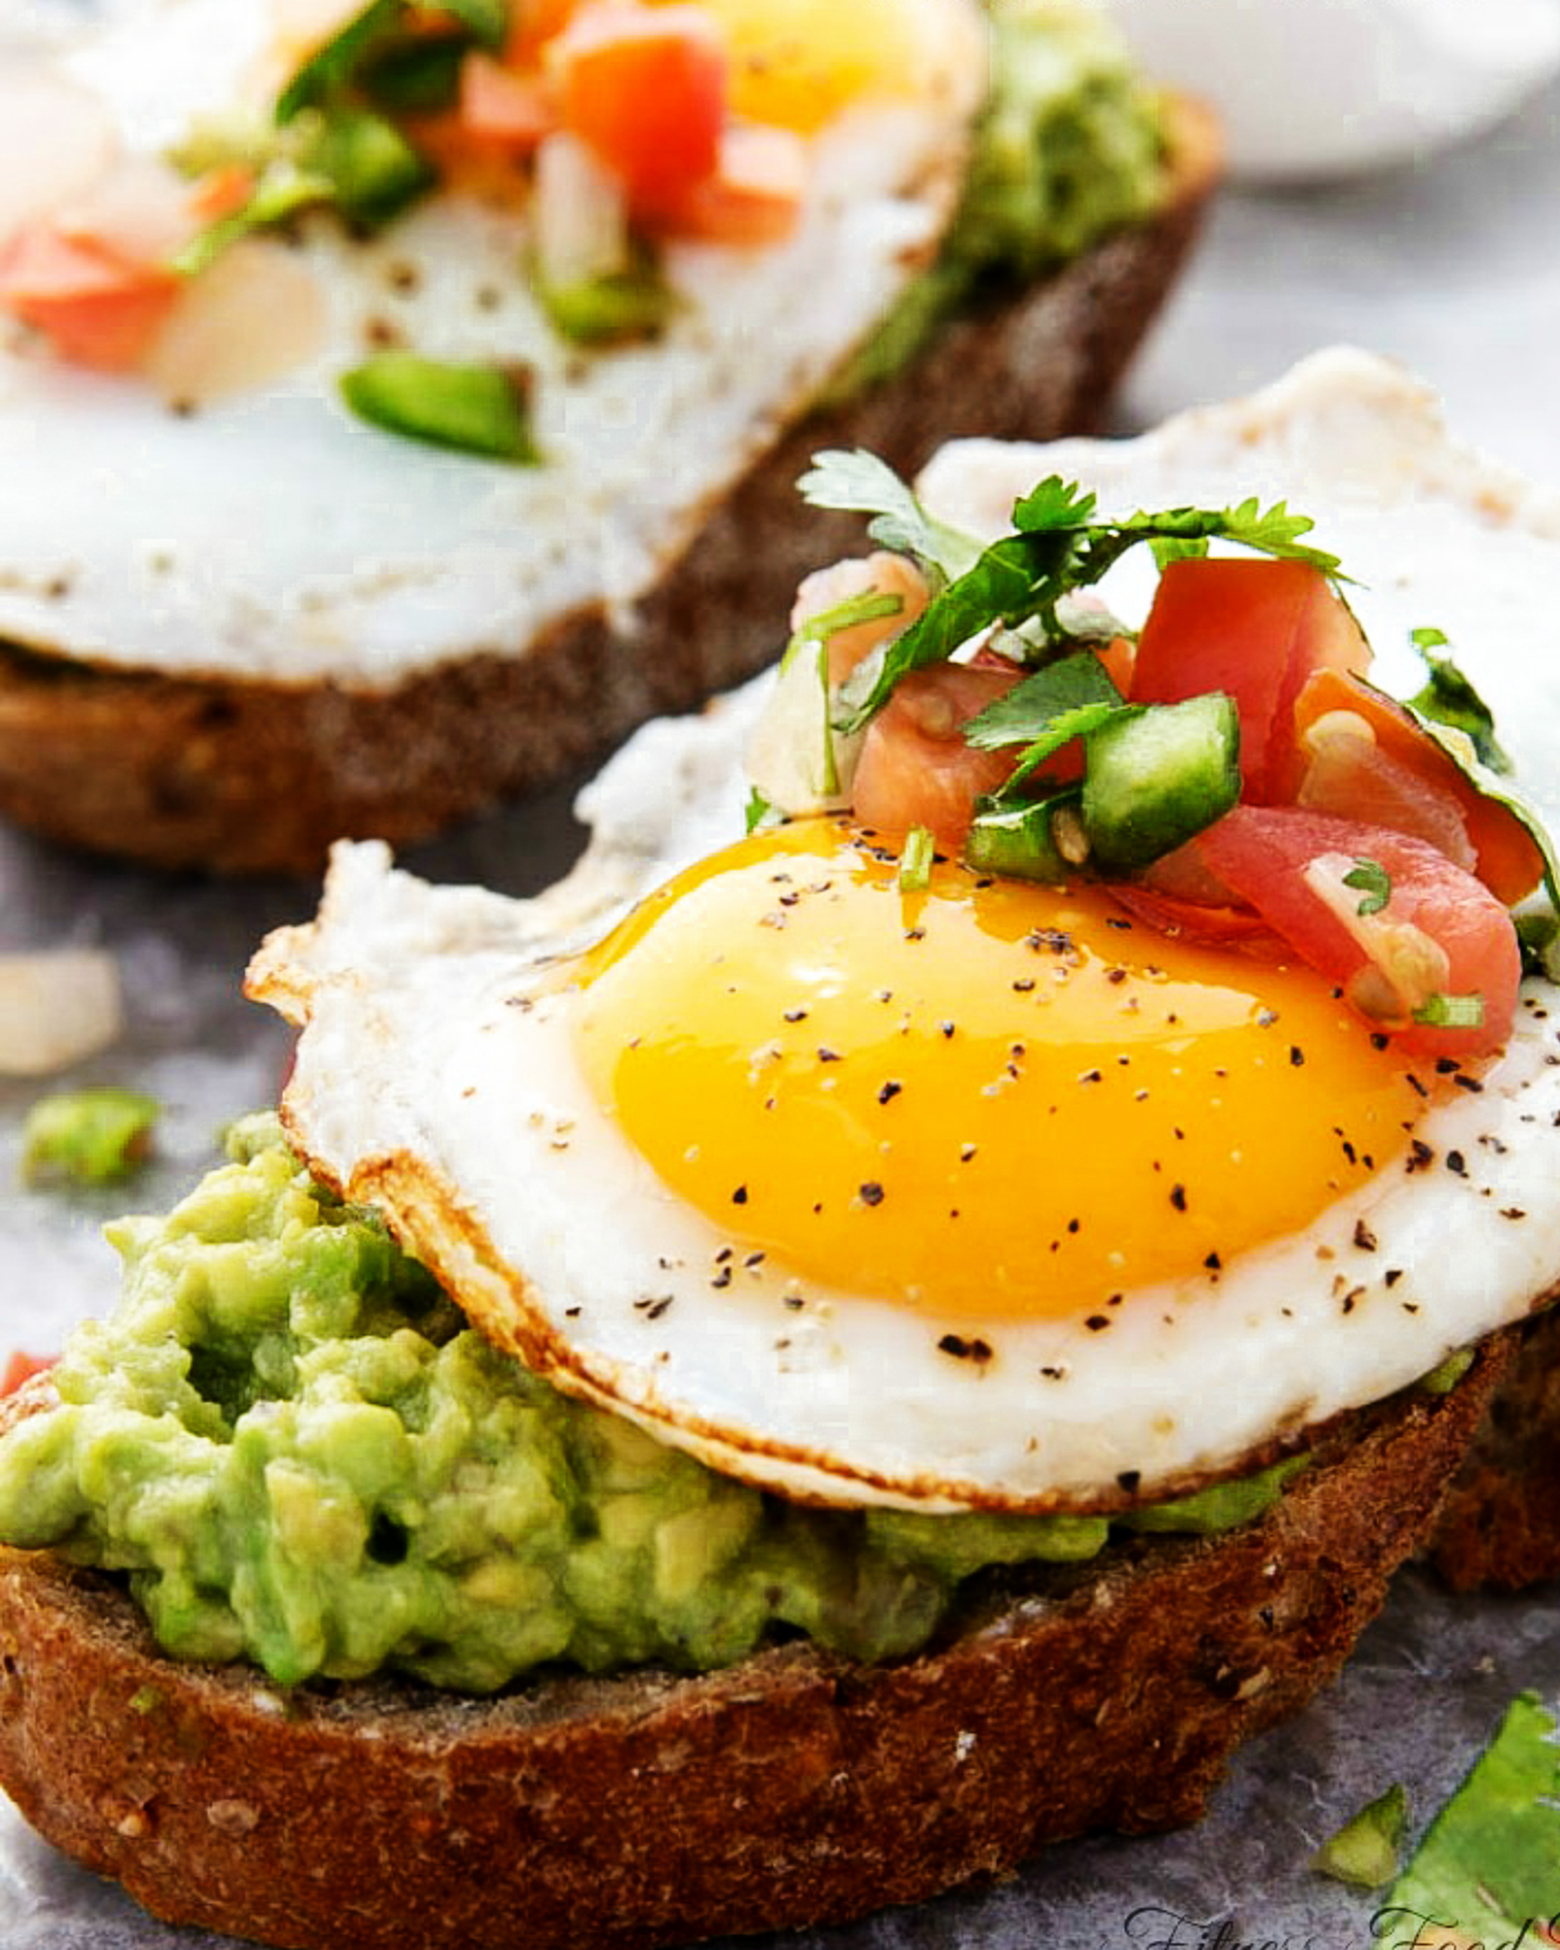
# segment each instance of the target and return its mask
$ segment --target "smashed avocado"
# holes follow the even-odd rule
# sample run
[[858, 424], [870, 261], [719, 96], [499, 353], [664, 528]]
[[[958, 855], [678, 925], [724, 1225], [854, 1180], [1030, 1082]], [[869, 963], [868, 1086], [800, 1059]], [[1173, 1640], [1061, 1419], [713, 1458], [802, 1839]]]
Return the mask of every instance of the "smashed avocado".
[[976, 129], [961, 202], [940, 253], [829, 388], [830, 399], [847, 399], [903, 369], [947, 318], [992, 296], [998, 300], [1084, 252], [1112, 231], [1146, 218], [1164, 199], [1168, 169], [1163, 99], [1137, 72], [1120, 37], [1098, 12], [1069, 0], [987, 0], [993, 33], [991, 92]]
[[[594, 1672], [648, 1660], [696, 1670], [733, 1662], [785, 1627], [861, 1659], [908, 1654], [928, 1641], [964, 1578], [991, 1564], [1092, 1558], [1110, 1529], [1101, 1517], [936, 1516], [803, 1510], [721, 1476], [617, 1418], [565, 1398], [470, 1329], [424, 1268], [397, 1248], [376, 1216], [322, 1192], [286, 1149], [276, 1118], [261, 1115], [233, 1128], [230, 1157], [165, 1218], [127, 1218], [109, 1229], [125, 1267], [123, 1299], [111, 1319], [79, 1328], [53, 1373], [62, 1407], [20, 1422], [0, 1443], [0, 1540], [124, 1574], [166, 1651], [196, 1660], [253, 1659], [282, 1684], [396, 1668], [444, 1687], [489, 1692], [538, 1664], [563, 1661]], [[1293, 1463], [1235, 1485], [1132, 1518], [1190, 1532], [1249, 1519], [1273, 1501]]]

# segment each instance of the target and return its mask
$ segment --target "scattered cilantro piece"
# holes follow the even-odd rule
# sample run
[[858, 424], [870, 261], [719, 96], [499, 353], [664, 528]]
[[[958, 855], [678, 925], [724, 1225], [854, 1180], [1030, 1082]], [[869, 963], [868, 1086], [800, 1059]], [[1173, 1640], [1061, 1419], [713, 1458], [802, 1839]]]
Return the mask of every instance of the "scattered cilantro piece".
[[1390, 902], [1392, 889], [1391, 877], [1380, 863], [1368, 857], [1359, 857], [1350, 871], [1343, 876], [1342, 885], [1362, 893], [1356, 912], [1362, 918], [1382, 912]]
[[1496, 737], [1493, 716], [1481, 696], [1453, 661], [1436, 653], [1449, 645], [1449, 638], [1437, 628], [1425, 627], [1411, 631], [1411, 641], [1427, 667], [1430, 682], [1406, 703], [1420, 718], [1456, 728], [1468, 735], [1481, 762], [1493, 772], [1506, 775], [1514, 769]]
[[930, 829], [919, 825], [911, 828], [906, 836], [901, 854], [899, 872], [899, 888], [902, 893], [921, 892], [929, 886], [935, 851], [935, 839]]
[[745, 832], [750, 835], [765, 824], [771, 822], [776, 813], [776, 807], [755, 787], [751, 787], [745, 810]]
[[342, 375], [340, 383], [344, 401], [360, 417], [387, 430], [439, 446], [524, 465], [541, 459], [531, 434], [527, 406], [528, 374], [496, 367], [444, 363], [405, 351], [380, 354]]
[[85, 1185], [106, 1184], [129, 1174], [148, 1154], [151, 1131], [161, 1108], [153, 1098], [118, 1086], [104, 1086], [52, 1094], [34, 1103], [26, 1117], [23, 1134], [22, 1174], [30, 1182], [63, 1180]]
[[1560, 1746], [1556, 1717], [1533, 1693], [1523, 1693], [1512, 1703], [1491, 1743], [1433, 1823], [1405, 1871], [1393, 1885], [1373, 1927], [1386, 1939], [1383, 1921], [1394, 1926], [1394, 1940], [1436, 1925], [1484, 1943], [1528, 1941], [1530, 1926], [1545, 1927], [1557, 1909], [1560, 1855]]
[[1317, 1872], [1364, 1889], [1375, 1889], [1387, 1883], [1395, 1873], [1407, 1828], [1409, 1809], [1407, 1791], [1401, 1784], [1396, 1784], [1367, 1805], [1315, 1851], [1309, 1866]]
[[813, 464], [797, 485], [807, 502], [823, 508], [874, 515], [868, 532], [882, 547], [911, 555], [949, 582], [965, 574], [981, 556], [979, 542], [931, 518], [908, 485], [878, 456], [859, 450], [824, 450], [813, 456]]

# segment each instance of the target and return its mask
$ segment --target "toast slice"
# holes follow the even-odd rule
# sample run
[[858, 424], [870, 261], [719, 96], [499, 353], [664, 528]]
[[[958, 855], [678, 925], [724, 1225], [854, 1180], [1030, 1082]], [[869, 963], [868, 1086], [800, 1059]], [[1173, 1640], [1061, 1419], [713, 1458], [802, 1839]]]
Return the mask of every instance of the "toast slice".
[[[1448, 1396], [1413, 1390], [1335, 1426], [1308, 1468], [1263, 1519], [1211, 1539], [1133, 1539], [1088, 1565], [992, 1575], [933, 1649], [901, 1663], [863, 1668], [796, 1640], [701, 1678], [648, 1670], [611, 1678], [549, 1677], [482, 1701], [382, 1680], [281, 1692], [251, 1669], [179, 1666], [163, 1657], [115, 1583], [40, 1553], [0, 1552], [0, 1782], [46, 1839], [126, 1887], [154, 1914], [302, 1950], [564, 1950], [564, 1946], [645, 1946], [848, 1918], [1008, 1870], [1042, 1845], [1101, 1827], [1144, 1833], [1194, 1821], [1236, 1744], [1294, 1712], [1334, 1673], [1383, 1599], [1392, 1570], [1423, 1536], [1506, 1359], [1502, 1336]], [[47, 1411], [53, 1395], [41, 1379], [8, 1404], [8, 1415]]]
[[773, 659], [773, 626], [805, 571], [859, 543], [854, 518], [799, 512], [793, 483], [820, 446], [867, 445], [909, 474], [946, 438], [967, 433], [1044, 438], [1092, 426], [1183, 263], [1219, 174], [1218, 132], [1206, 112], [1184, 101], [1171, 110], [1172, 172], [1166, 199], [1151, 219], [1114, 235], [1019, 297], [953, 324], [906, 371], [841, 407], [809, 413], [770, 448], [704, 518], [650, 595], [627, 615], [596, 606], [574, 612], [519, 655], [474, 654], [379, 689], [228, 677], [180, 677], [0, 647], [0, 814], [69, 844], [167, 867], [247, 873], [317, 870], [331, 839], [379, 835], [401, 845], [564, 777], [648, 717], [693, 705]]
[[1436, 1570], [1458, 1592], [1484, 1588], [1512, 1591], [1560, 1576], [1560, 1307], [1552, 1306], [1526, 1326], [1516, 1344], [1512, 1363], [1452, 1484], [1428, 1551]]

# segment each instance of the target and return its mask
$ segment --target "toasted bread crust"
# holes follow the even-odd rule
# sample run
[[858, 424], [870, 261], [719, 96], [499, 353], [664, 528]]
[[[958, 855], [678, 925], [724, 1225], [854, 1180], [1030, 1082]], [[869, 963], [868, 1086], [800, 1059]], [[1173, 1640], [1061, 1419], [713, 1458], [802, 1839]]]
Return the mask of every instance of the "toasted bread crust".
[[166, 677], [147, 671], [109, 669], [0, 648], [0, 814], [74, 845], [170, 867], [244, 873], [316, 870], [333, 838], [379, 836], [404, 845], [512, 796], [557, 781], [653, 714], [690, 707], [771, 659], [793, 590], [806, 570], [861, 545], [859, 521], [818, 513], [799, 521], [794, 482], [818, 447], [864, 444], [909, 473], [944, 439], [968, 433], [1045, 438], [1091, 426], [1173, 280], [1218, 175], [1218, 139], [1207, 116], [1185, 104], [1176, 113], [1172, 193], [1152, 220], [1114, 236], [1014, 302], [952, 326], [907, 372], [840, 410], [811, 413], [765, 454], [700, 526], [626, 631], [595, 610], [573, 616], [519, 654], [509, 645], [430, 671], [387, 691]]
[[1457, 1591], [1491, 1587], [1511, 1591], [1560, 1576], [1560, 1305], [1553, 1305], [1524, 1330], [1507, 1371], [1444, 1504], [1428, 1553], [1437, 1571]]
[[379, 1681], [279, 1696], [248, 1669], [179, 1668], [159, 1655], [132, 1607], [110, 1582], [37, 1553], [0, 1552], [0, 1781], [43, 1835], [94, 1869], [119, 1879], [155, 1914], [306, 1950], [562, 1950], [568, 1946], [647, 1946], [852, 1917], [1009, 1869], [1042, 1844], [1101, 1827], [1144, 1832], [1194, 1820], [1236, 1743], [1296, 1710], [1333, 1673], [1382, 1601], [1390, 1573], [1430, 1526], [1437, 1497], [1484, 1411], [1505, 1351], [1497, 1342], [1449, 1398], [1412, 1393], [1363, 1418], [1260, 1521], [1212, 1540], [1135, 1539], [1087, 1567], [1049, 1567], [972, 1602], [949, 1641], [903, 1664], [865, 1669], [796, 1643], [712, 1675], [549, 1679], [482, 1702]]

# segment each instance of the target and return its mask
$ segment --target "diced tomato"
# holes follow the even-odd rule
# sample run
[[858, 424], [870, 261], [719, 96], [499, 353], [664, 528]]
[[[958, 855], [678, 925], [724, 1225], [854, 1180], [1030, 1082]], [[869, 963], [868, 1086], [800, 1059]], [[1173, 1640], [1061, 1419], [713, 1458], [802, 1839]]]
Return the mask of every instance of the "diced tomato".
[[[1414, 1053], [1470, 1058], [1489, 1053], [1504, 1043], [1510, 1031], [1520, 977], [1520, 953], [1508, 912], [1480, 881], [1419, 839], [1380, 827], [1303, 810], [1239, 805], [1190, 843], [1204, 864], [1306, 961], [1339, 986], [1356, 1009]], [[1483, 1022], [1476, 1028], [1435, 1027], [1414, 1021], [1414, 1013], [1435, 995], [1480, 997]], [[1366, 860], [1385, 870], [1391, 897], [1378, 913], [1359, 912], [1370, 905], [1369, 890], [1344, 886], [1342, 879]]]
[[1130, 696], [1137, 702], [1178, 702], [1210, 691], [1224, 691], [1235, 699], [1239, 713], [1244, 797], [1262, 803], [1273, 797], [1273, 780], [1287, 768], [1292, 745], [1292, 708], [1305, 681], [1320, 668], [1365, 671], [1372, 653], [1351, 613], [1320, 570], [1295, 561], [1210, 557], [1172, 561], [1163, 573], [1137, 646]]
[[716, 170], [726, 109], [727, 56], [715, 22], [701, 7], [678, 5], [638, 8], [606, 0], [578, 12], [554, 45], [564, 125], [582, 137], [625, 182], [637, 214], [651, 218], [678, 205], [693, 185]]
[[536, 60], [543, 45], [562, 31], [578, 8], [579, 0], [515, 0], [510, 9], [510, 25], [503, 57], [505, 66], [523, 68]]
[[35, 1375], [44, 1372], [53, 1365], [57, 1356], [34, 1356], [18, 1351], [10, 1354], [0, 1375], [0, 1397], [12, 1394]]
[[179, 277], [161, 266], [126, 262], [94, 242], [68, 239], [54, 225], [31, 225], [18, 232], [0, 258], [0, 305], [47, 336], [64, 359], [105, 371], [123, 371], [135, 367], [167, 313], [180, 285]]
[[864, 825], [896, 839], [918, 826], [927, 827], [942, 846], [957, 853], [969, 828], [977, 796], [995, 791], [1012, 771], [1016, 750], [984, 751], [967, 744], [962, 735], [963, 724], [1016, 683], [1023, 673], [1011, 665], [1005, 670], [943, 664], [905, 675], [867, 730], [852, 787], [854, 816]]
[[519, 73], [478, 49], [465, 54], [461, 64], [458, 118], [461, 129], [473, 140], [517, 154], [528, 153], [559, 124], [559, 107], [554, 90], [540, 73]]
[[[1536, 842], [1509, 808], [1481, 794], [1449, 755], [1399, 703], [1348, 673], [1324, 669], [1313, 674], [1299, 692], [1294, 711], [1300, 772], [1290, 797], [1302, 804], [1416, 833], [1438, 845], [1459, 865], [1470, 866], [1501, 902], [1509, 906], [1529, 894], [1542, 876], [1543, 860]], [[1365, 735], [1352, 737], [1345, 718], [1329, 738], [1326, 721], [1338, 713], [1349, 714]]]
[[801, 138], [787, 130], [740, 123], [723, 130], [714, 172], [690, 184], [683, 194], [657, 211], [657, 221], [667, 230], [729, 245], [753, 247], [778, 243], [796, 226], [807, 184], [807, 157]]

